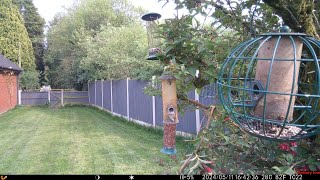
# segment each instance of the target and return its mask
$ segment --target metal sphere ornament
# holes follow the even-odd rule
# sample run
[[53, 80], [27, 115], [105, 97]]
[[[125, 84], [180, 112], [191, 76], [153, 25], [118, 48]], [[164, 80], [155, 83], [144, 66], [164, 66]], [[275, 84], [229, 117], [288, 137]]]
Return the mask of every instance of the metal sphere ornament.
[[319, 134], [320, 130], [319, 110], [320, 108], [319, 100], [320, 96], [320, 70], [319, 65], [320, 41], [305, 34], [299, 33], [290, 33], [289, 27], [282, 27], [279, 33], [266, 33], [258, 36], [237, 46], [226, 59], [220, 71], [218, 81], [219, 98], [224, 108], [230, 116], [233, 121], [237, 124], [245, 131], [252, 135], [262, 138], [278, 141], [293, 141]]

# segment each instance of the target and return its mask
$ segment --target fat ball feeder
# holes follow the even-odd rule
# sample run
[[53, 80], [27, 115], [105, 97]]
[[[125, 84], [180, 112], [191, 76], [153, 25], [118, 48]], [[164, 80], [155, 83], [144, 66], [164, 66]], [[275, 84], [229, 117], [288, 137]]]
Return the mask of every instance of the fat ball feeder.
[[[320, 89], [320, 70], [319, 65], [320, 41], [314, 38], [301, 33], [291, 33], [287, 26], [283, 26], [278, 33], [266, 33], [242, 43], [232, 50], [230, 54], [226, 59], [220, 71], [218, 81], [218, 91], [220, 100], [224, 108], [230, 116], [232, 120], [248, 133], [257, 137], [277, 141], [294, 141], [312, 136], [320, 133], [319, 107]], [[306, 73], [307, 66], [308, 64], [308, 72]]]
[[147, 60], [158, 60], [156, 53], [160, 50], [159, 48], [155, 48], [156, 44], [155, 46], [154, 35], [154, 31], [156, 26], [156, 22], [155, 21], [161, 18], [161, 15], [157, 13], [148, 13], [142, 16], [142, 20], [146, 21], [147, 22], [146, 29], [147, 27], [148, 43], [149, 52], [148, 55]]

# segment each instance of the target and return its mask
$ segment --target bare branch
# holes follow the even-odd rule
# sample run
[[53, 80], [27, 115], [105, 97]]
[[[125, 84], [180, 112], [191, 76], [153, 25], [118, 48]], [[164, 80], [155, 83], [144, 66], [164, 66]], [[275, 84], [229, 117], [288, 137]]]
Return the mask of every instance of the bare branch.
[[317, 17], [314, 11], [312, 12], [313, 14], [313, 16], [315, 20], [314, 21], [316, 26], [319, 32], [320, 28], [320, 25]]

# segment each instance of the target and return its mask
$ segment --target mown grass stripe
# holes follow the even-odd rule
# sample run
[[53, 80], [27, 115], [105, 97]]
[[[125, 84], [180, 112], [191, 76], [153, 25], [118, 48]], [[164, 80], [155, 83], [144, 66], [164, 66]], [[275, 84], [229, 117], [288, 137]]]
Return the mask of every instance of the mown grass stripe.
[[[43, 107], [20, 107], [0, 116], [0, 148], [0, 174], [175, 174], [181, 164], [172, 160], [167, 156], [160, 153], [162, 146], [162, 133], [128, 122], [122, 118], [114, 117], [107, 113], [94, 108], [84, 107], [70, 107], [54, 109]], [[183, 160], [183, 156], [187, 147], [181, 140], [177, 140], [178, 157], [178, 161]]]

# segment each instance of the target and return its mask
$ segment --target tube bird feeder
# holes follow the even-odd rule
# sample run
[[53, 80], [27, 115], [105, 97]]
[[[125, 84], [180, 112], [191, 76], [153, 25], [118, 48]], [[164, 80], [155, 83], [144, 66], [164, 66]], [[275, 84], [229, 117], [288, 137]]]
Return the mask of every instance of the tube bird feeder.
[[147, 24], [146, 24], [148, 39], [148, 45], [149, 51], [148, 55], [147, 60], [158, 60], [156, 54], [159, 50], [159, 48], [156, 48], [157, 45], [154, 39], [154, 33], [156, 26], [156, 20], [160, 19], [161, 17], [161, 15], [157, 13], [148, 13], [142, 16], [142, 20], [146, 21]]
[[163, 137], [164, 142], [163, 147], [161, 150], [162, 153], [170, 155], [175, 155], [177, 151], [176, 150], [175, 145], [176, 147], [176, 125], [179, 121], [178, 119], [177, 100], [176, 83], [176, 79], [173, 77], [168, 75], [164, 75], [160, 77], [160, 78], [162, 82], [162, 92], [163, 112], [164, 134], [164, 139]]
[[301, 33], [290, 33], [287, 26], [283, 26], [279, 33], [266, 33], [258, 36], [237, 46], [226, 59], [219, 73], [218, 86], [220, 101], [227, 112], [232, 118], [242, 129], [255, 136], [271, 140], [282, 141], [293, 141], [312, 136], [320, 133], [319, 107], [320, 89], [320, 72], [319, 63], [320, 41]]

